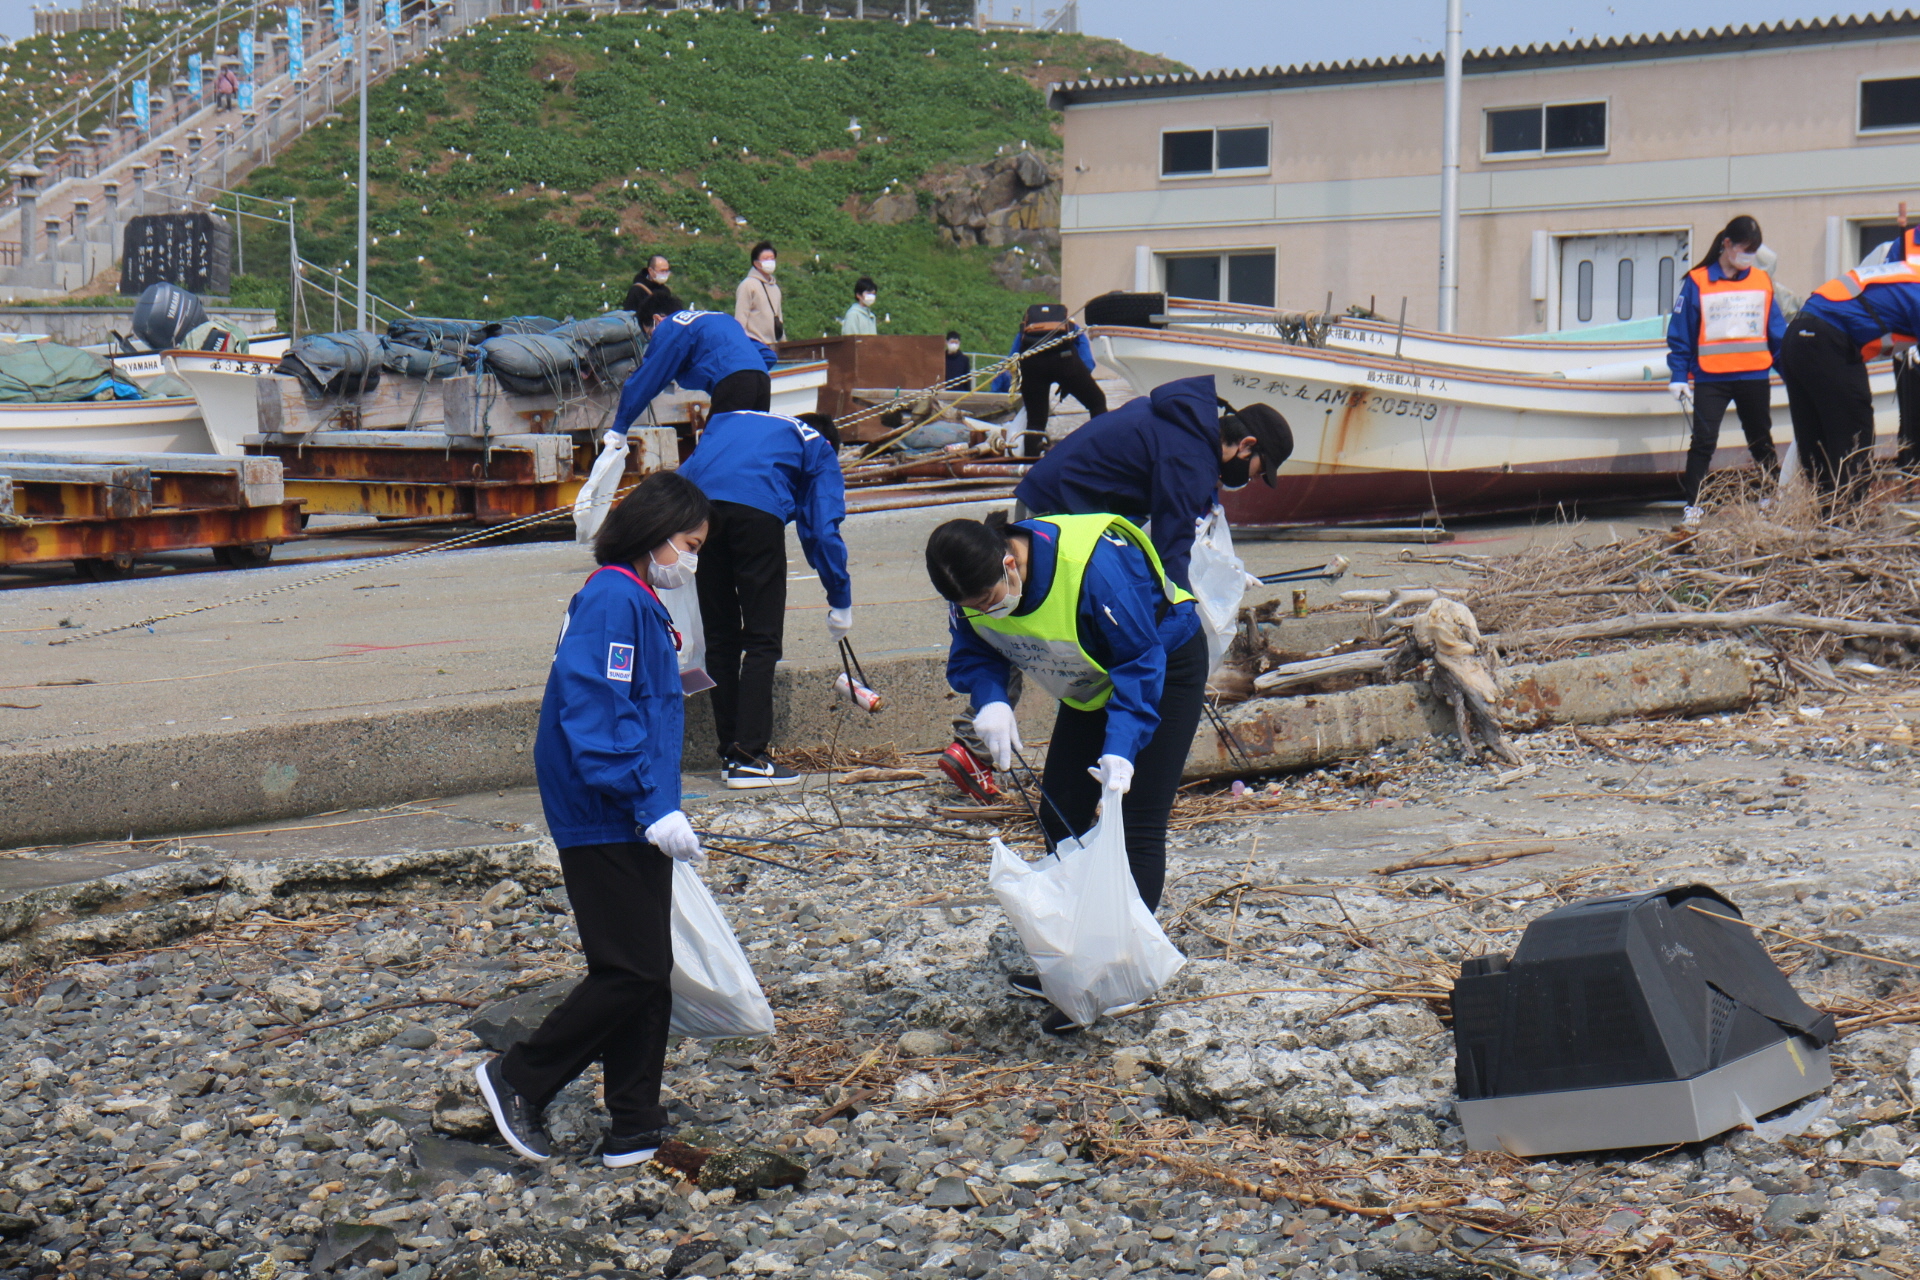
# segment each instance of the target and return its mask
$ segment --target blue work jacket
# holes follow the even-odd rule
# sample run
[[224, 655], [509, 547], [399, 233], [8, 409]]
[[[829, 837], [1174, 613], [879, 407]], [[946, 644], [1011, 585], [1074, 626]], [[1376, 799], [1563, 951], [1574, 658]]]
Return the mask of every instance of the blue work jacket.
[[[1076, 615], [1079, 641], [1084, 652], [1108, 672], [1113, 688], [1104, 710], [1107, 714], [1103, 751], [1133, 761], [1151, 739], [1159, 723], [1168, 654], [1188, 643], [1201, 626], [1192, 600], [1171, 605], [1143, 550], [1111, 536], [1099, 540], [1084, 572]], [[958, 605], [950, 605], [949, 687], [970, 697], [975, 708], [1006, 701], [1011, 662], [979, 636]], [[1011, 527], [1031, 533], [1027, 573], [1016, 615], [1036, 609], [1053, 587], [1057, 555], [1053, 526], [1024, 520]]]
[[1196, 519], [1207, 514], [1218, 498], [1221, 457], [1219, 414], [1213, 375], [1199, 375], [1162, 384], [1151, 392], [1093, 419], [1051, 447], [1015, 489], [1015, 496], [1034, 515], [1113, 513], [1146, 529], [1170, 578], [1182, 588], [1190, 588], [1190, 559]]
[[698, 485], [709, 499], [743, 504], [771, 514], [783, 522], [795, 522], [806, 561], [819, 575], [831, 607], [846, 608], [852, 604], [847, 549], [839, 527], [846, 517], [843, 475], [834, 449], [815, 429], [793, 418], [755, 411], [732, 411], [711, 418], [696, 449], [679, 468], [680, 475]]
[[559, 848], [637, 840], [648, 826], [681, 806], [680, 779], [684, 716], [676, 637], [665, 607], [652, 592], [622, 567], [604, 566], [590, 577], [569, 603], [544, 694], [535, 746], [536, 775], [549, 832]]
[[684, 310], [658, 320], [640, 365], [625, 381], [611, 429], [624, 433], [660, 392], [673, 382], [686, 390], [709, 392], [725, 377], [744, 370], [769, 370], [778, 362], [775, 351], [749, 336], [736, 319], [724, 313]]

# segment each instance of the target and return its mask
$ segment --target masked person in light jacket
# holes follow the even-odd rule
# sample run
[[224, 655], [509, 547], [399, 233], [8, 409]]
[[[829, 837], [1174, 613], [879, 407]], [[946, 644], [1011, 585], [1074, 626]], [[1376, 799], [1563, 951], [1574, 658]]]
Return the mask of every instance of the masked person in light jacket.
[[782, 292], [775, 280], [777, 254], [771, 242], [761, 241], [750, 250], [750, 270], [736, 288], [735, 318], [752, 338], [770, 347], [785, 337]]
[[674, 961], [670, 927], [673, 861], [702, 861], [699, 839], [680, 805], [683, 696], [677, 656], [680, 639], [656, 590], [688, 584], [707, 530], [709, 501], [694, 484], [672, 471], [649, 475], [609, 514], [594, 540], [598, 567], [569, 603], [544, 694], [535, 746], [535, 764], [546, 822], [556, 844], [587, 967], [586, 976], [528, 1039], [477, 1067], [477, 1082], [501, 1137], [526, 1160], [546, 1161], [553, 1151], [541, 1117], [550, 1100], [597, 1058], [602, 1064], [610, 1124], [600, 1153], [606, 1167], [626, 1167], [649, 1159], [672, 1131], [660, 1097], [672, 1002], [670, 979]]
[[[1151, 542], [1131, 522], [1107, 513], [1030, 519], [1012, 524], [959, 519], [936, 527], [925, 548], [928, 573], [937, 592], [951, 603], [947, 683], [980, 708], [973, 724], [998, 768], [1005, 770], [1023, 745], [1006, 687], [1015, 668], [1060, 701], [1042, 779], [1041, 821], [1052, 841], [1083, 835], [1093, 825], [1096, 803], [1121, 804], [1128, 858], [1137, 890], [1150, 910], [1158, 908], [1165, 879], [1167, 823], [1200, 716], [1209, 664], [1206, 643], [1191, 595], [1170, 581]], [[1015, 995], [1044, 997], [1036, 974], [1009, 975]], [[1054, 1035], [1078, 1029], [1057, 1010], [1041, 1024]]]

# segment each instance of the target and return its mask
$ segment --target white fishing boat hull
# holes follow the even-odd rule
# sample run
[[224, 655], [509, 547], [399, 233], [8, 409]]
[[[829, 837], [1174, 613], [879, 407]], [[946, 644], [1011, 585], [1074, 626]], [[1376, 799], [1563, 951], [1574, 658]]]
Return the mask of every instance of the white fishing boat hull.
[[[1572, 380], [1644, 382], [1667, 382], [1665, 342], [1591, 342], [1475, 337], [1400, 327], [1389, 321], [1342, 318], [1326, 329], [1326, 349], [1390, 360], [1513, 373], [1562, 374]], [[1167, 304], [1168, 327], [1176, 331], [1233, 333], [1256, 338], [1282, 339], [1283, 334], [1272, 309], [1236, 304], [1169, 298]]]
[[205, 422], [210, 451], [225, 457], [244, 456], [243, 437], [257, 431], [258, 414], [256, 380], [272, 374], [279, 358], [260, 355], [173, 350], [164, 354], [169, 370], [192, 388]]
[[[1223, 498], [1232, 523], [1245, 526], [1368, 522], [1536, 510], [1569, 503], [1677, 498], [1691, 429], [1663, 384], [1635, 385], [1397, 363], [1234, 334], [1108, 328], [1092, 330], [1096, 355], [1143, 395], [1166, 381], [1212, 374], [1218, 394], [1232, 404], [1265, 403], [1282, 413], [1292, 429], [1296, 449], [1274, 489], [1257, 482]], [[1884, 361], [1871, 368], [1878, 440], [1889, 446], [1898, 428], [1891, 369]], [[1715, 467], [1750, 463], [1737, 423], [1729, 413]], [[1773, 439], [1780, 450], [1792, 439], [1783, 386], [1773, 380]]]
[[194, 400], [183, 397], [140, 401], [95, 401], [16, 404], [0, 404], [0, 449], [126, 453], [206, 453], [212, 451], [199, 406]]
[[[175, 350], [166, 353], [168, 369], [191, 386], [207, 422], [206, 433], [214, 451], [226, 456], [241, 456], [246, 438], [260, 433], [257, 379], [273, 374], [280, 357], [250, 353], [243, 355]], [[485, 422], [480, 434], [495, 435], [551, 432], [556, 429], [597, 428], [610, 422], [619, 400], [619, 387], [593, 386], [562, 396], [548, 394], [522, 395], [502, 391], [490, 376], [472, 379], [473, 400], [463, 415], [463, 422]], [[789, 415], [814, 410], [828, 376], [825, 361], [775, 367], [771, 372], [771, 411]], [[423, 401], [415, 424], [423, 429], [444, 430], [448, 412], [437, 389]], [[419, 382], [388, 374], [380, 388], [419, 386]], [[402, 389], [401, 398], [411, 400], [414, 393]]]

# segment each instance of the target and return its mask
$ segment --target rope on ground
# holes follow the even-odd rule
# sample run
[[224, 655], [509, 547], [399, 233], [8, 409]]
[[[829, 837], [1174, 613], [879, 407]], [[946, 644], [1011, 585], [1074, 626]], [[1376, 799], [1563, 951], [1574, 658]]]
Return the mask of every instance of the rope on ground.
[[[462, 548], [573, 515], [574, 504], [568, 504], [436, 543], [385, 556], [354, 563], [313, 577], [196, 607], [168, 612], [112, 627], [91, 630], [47, 642], [50, 646], [66, 645], [140, 629], [149, 629], [158, 624], [246, 602], [256, 601], [433, 553]], [[962, 380], [956, 377], [836, 420], [836, 426], [850, 425], [885, 412], [930, 391], [948, 389], [948, 384]], [[983, 370], [965, 376], [970, 379], [981, 374], [995, 374], [1072, 336], [1069, 330], [1028, 350], [1011, 355]], [[623, 486], [607, 499], [609, 506], [636, 486]]]

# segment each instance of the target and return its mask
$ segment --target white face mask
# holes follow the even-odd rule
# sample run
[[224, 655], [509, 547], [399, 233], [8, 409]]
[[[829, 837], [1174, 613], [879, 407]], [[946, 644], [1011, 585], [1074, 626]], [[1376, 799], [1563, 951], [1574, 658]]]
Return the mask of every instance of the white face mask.
[[653, 586], [662, 589], [671, 589], [687, 586], [694, 581], [698, 565], [698, 555], [693, 551], [680, 549], [676, 563], [662, 564], [649, 554], [648, 582]]
[[949, 354], [959, 353], [961, 347], [961, 343], [951, 341], [946, 344], [946, 349]]
[[872, 293], [859, 295], [858, 299], [863, 306], [871, 307], [877, 299], [877, 295]]
[[1008, 570], [1005, 579], [1007, 591], [1001, 600], [981, 611], [993, 617], [1005, 617], [1011, 615], [1020, 603], [1023, 585], [1021, 578], [1011, 570]]
[[1731, 255], [1731, 260], [1735, 269], [1743, 271], [1752, 269], [1757, 260], [1757, 253], [1751, 252], [1736, 252]]
[[775, 273], [776, 265], [776, 261], [772, 259], [764, 260], [757, 264], [759, 270], [764, 274], [771, 277]]
[[670, 280], [672, 274], [670, 270], [664, 269], [653, 274], [652, 278], [657, 282], [661, 283], [665, 283]]

